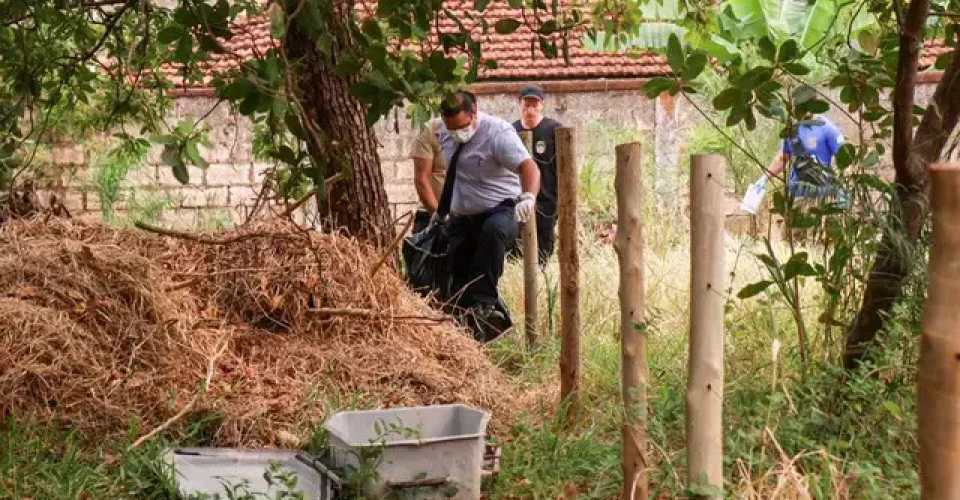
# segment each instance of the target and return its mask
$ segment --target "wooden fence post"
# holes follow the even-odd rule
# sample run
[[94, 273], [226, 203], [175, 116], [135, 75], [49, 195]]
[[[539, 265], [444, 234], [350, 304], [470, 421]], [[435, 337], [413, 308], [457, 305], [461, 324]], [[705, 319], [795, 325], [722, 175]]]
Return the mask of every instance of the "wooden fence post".
[[580, 410], [580, 352], [579, 275], [577, 199], [579, 170], [577, 164], [576, 129], [571, 127], [558, 127], [555, 131], [556, 155], [558, 170], [559, 212], [559, 251], [561, 296], [560, 301], [561, 318], [560, 327], [561, 337], [560, 370], [561, 386], [560, 391], [561, 403], [567, 405], [568, 422], [572, 422]]
[[[525, 334], [527, 347], [531, 349], [537, 345], [538, 341], [537, 325], [539, 316], [538, 311], [538, 284], [537, 280], [538, 268], [538, 254], [539, 254], [537, 237], [536, 214], [534, 213], [527, 222], [522, 224], [522, 237], [524, 268], [524, 292]], [[528, 151], [532, 154], [532, 131], [521, 131], [520, 136]]]
[[960, 498], [960, 476], [957, 472], [960, 467], [960, 311], [955, 304], [960, 295], [960, 163], [932, 165], [931, 170], [933, 237], [928, 270], [929, 281], [924, 313], [919, 364], [918, 429], [921, 496], [924, 500]]
[[619, 291], [621, 318], [620, 328], [622, 347], [622, 394], [624, 409], [624, 419], [622, 427], [622, 466], [624, 479], [623, 500], [647, 499], [648, 495], [647, 466], [647, 390], [648, 378], [644, 324], [644, 303], [642, 210], [641, 144], [635, 142], [616, 146], [616, 172], [615, 183], [618, 213], [617, 228], [614, 246], [618, 255], [620, 272]]
[[693, 155], [691, 165], [691, 257], [690, 332], [686, 423], [689, 485], [710, 493], [701, 494], [697, 498], [721, 496], [723, 482], [722, 451], [723, 354], [724, 278], [724, 189], [725, 159], [719, 155]]

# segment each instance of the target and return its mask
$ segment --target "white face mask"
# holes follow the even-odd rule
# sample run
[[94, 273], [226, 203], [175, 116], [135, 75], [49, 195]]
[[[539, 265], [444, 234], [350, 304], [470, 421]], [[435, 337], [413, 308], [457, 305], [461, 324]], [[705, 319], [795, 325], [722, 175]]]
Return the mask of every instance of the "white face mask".
[[464, 144], [470, 141], [475, 134], [476, 130], [472, 124], [464, 128], [459, 129], [450, 131], [451, 136], [455, 141], [459, 143]]

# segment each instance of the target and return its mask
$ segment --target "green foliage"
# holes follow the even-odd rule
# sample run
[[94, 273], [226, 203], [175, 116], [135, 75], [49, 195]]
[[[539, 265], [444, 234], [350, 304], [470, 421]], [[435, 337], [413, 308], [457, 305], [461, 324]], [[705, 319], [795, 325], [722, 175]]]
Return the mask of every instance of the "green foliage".
[[120, 188], [128, 173], [141, 167], [149, 151], [150, 142], [144, 139], [138, 139], [122, 135], [118, 137], [120, 143], [108, 152], [94, 165], [93, 180], [100, 203], [102, 215], [108, 220], [114, 219], [114, 205], [119, 200]]
[[[677, 10], [665, 18], [681, 29], [671, 30], [666, 43], [651, 47], [665, 54], [673, 75], [651, 79], [643, 90], [651, 98], [663, 93], [682, 94], [709, 124], [694, 132], [689, 148], [699, 152], [714, 151], [727, 155], [738, 194], [771, 163], [778, 140], [795, 136], [798, 127], [834, 109], [858, 129], [837, 155], [834, 182], [840, 194], [811, 208], [801, 206], [781, 189], [790, 169], [768, 186], [771, 214], [790, 221], [789, 249], [778, 256], [769, 245], [758, 254], [767, 274], [740, 291], [740, 296], [780, 301], [792, 312], [803, 351], [814, 323], [827, 332], [848, 324], [859, 307], [863, 284], [882, 236], [897, 242], [897, 251], [918, 253], [913, 242], [902, 241], [902, 223], [886, 214], [897, 191], [874, 171], [889, 149], [893, 123], [891, 104], [880, 98], [893, 89], [899, 56], [900, 14], [888, 4], [839, 0], [730, 0], [706, 6], [673, 2]], [[823, 313], [812, 321], [802, 312], [808, 305], [799, 290], [806, 281], [815, 281], [822, 289]], [[627, 33], [646, 22], [638, 8], [617, 18], [619, 25], [601, 17], [603, 29]], [[925, 36], [932, 37], [955, 30], [955, 20], [938, 16], [931, 18]], [[799, 247], [807, 234], [819, 255], [814, 259]], [[956, 2], [945, 0], [940, 9], [957, 9]], [[924, 260], [906, 258], [920, 268]], [[753, 135], [766, 136], [751, 145]], [[635, 49], [641, 45], [627, 42], [626, 47]], [[715, 64], [702, 64], [709, 56]]]
[[600, 171], [595, 156], [587, 159], [580, 172], [579, 179], [578, 194], [579, 202], [588, 213], [602, 220], [609, 221], [613, 220], [616, 214], [615, 197], [612, 188], [610, 174]]
[[[882, 352], [872, 365], [848, 374], [832, 362], [838, 352], [823, 331], [810, 330], [811, 364], [805, 369], [799, 358], [799, 344], [792, 332], [793, 315], [772, 298], [740, 300], [730, 295], [725, 315], [724, 467], [728, 497], [768, 498], [780, 479], [785, 481], [784, 468], [792, 458], [815, 498], [915, 498], [918, 494], [915, 457], [916, 445], [915, 374], [923, 296], [911, 294], [910, 299], [895, 310]], [[611, 247], [585, 243], [581, 269], [582, 378], [585, 413], [572, 431], [561, 432], [555, 422], [562, 417], [552, 413], [540, 418], [522, 418], [504, 438], [503, 472], [492, 486], [493, 498], [556, 498], [559, 494], [579, 498], [612, 498], [620, 484], [620, 357], [616, 290], [608, 286], [617, 276], [616, 257]], [[683, 498], [688, 491], [685, 469], [685, 415], [688, 278], [682, 263], [690, 260], [686, 249], [676, 244], [661, 250], [651, 242], [645, 251], [647, 291], [645, 324], [650, 376], [648, 431], [652, 444], [651, 498]], [[560, 343], [550, 334], [541, 349], [525, 352], [522, 336], [511, 336], [490, 346], [491, 355], [515, 380], [527, 386], [554, 382]], [[743, 257], [726, 261], [733, 276], [732, 293], [767, 274], [766, 267], [754, 265], [748, 242], [741, 242]], [[504, 286], [507, 300], [517, 315], [522, 309], [522, 264], [513, 262], [507, 267]], [[815, 318], [824, 310], [824, 303], [814, 300], [820, 292], [811, 282], [799, 289], [807, 318]], [[644, 228], [654, 235], [670, 232], [652, 214], [644, 217]], [[777, 253], [790, 251], [785, 244], [773, 244]], [[755, 496], [747, 496], [747, 484], [754, 488]]]
[[166, 134], [158, 134], [153, 137], [153, 141], [164, 146], [161, 156], [164, 163], [171, 168], [176, 180], [182, 184], [186, 184], [190, 182], [187, 166], [188, 162], [199, 168], [207, 168], [210, 164], [200, 156], [199, 146], [211, 147], [212, 145], [206, 137], [207, 127], [198, 122], [180, 121], [172, 131]]
[[[185, 86], [206, 82], [206, 71], [213, 60], [244, 60], [238, 69], [214, 79], [218, 97], [270, 135], [262, 151], [288, 173], [276, 188], [281, 196], [295, 196], [305, 184], [322, 188], [331, 176], [351, 176], [353, 154], [332, 138], [340, 121], [318, 116], [313, 106], [304, 106], [302, 85], [320, 68], [343, 81], [365, 108], [366, 122], [355, 127], [368, 127], [398, 106], [409, 105], [432, 111], [455, 88], [475, 80], [481, 67], [495, 68], [498, 62], [484, 57], [479, 40], [490, 32], [508, 33], [524, 27], [536, 33], [530, 55], [538, 51], [551, 58], [570, 56], [567, 33], [588, 23], [580, 8], [535, 0], [508, 0], [509, 6], [525, 8], [525, 16], [501, 19], [492, 25], [479, 13], [454, 14], [437, 2], [378, 1], [375, 9], [343, 10], [333, 2], [260, 2], [253, 0], [179, 0], [166, 6], [144, 1], [88, 2], [65, 8], [59, 0], [6, 0], [0, 4], [0, 16], [8, 20], [0, 30], [0, 165], [0, 190], [30, 166], [40, 145], [60, 135], [78, 137], [88, 132], [119, 129], [129, 137], [146, 137], [163, 146], [162, 160], [180, 182], [189, 183], [188, 166], [207, 167], [201, 151], [206, 132], [198, 123], [182, 122], [170, 128], [167, 123], [172, 83], [165, 75], [174, 67]], [[233, 53], [223, 41], [232, 39], [231, 25], [243, 17], [268, 19], [273, 46], [251, 55]], [[431, 40], [429, 31], [442, 20], [457, 25]], [[473, 5], [482, 13], [492, 2], [479, 0]], [[116, 183], [113, 172], [102, 179], [104, 185]], [[125, 130], [135, 124], [140, 132]]]
[[31, 423], [7, 420], [0, 423], [0, 498], [74, 499], [78, 498], [147, 499], [163, 500], [177, 497], [171, 470], [160, 461], [162, 446], [149, 443], [132, 451], [124, 451], [124, 447], [130, 443], [103, 443], [91, 453], [87, 438], [62, 429], [56, 420], [44, 423]]
[[615, 496], [620, 488], [619, 444], [602, 435], [602, 426], [591, 426], [573, 433], [564, 430], [562, 414], [558, 413], [546, 422], [538, 422], [531, 417], [522, 417], [521, 421], [512, 427], [504, 441], [502, 461], [504, 468], [491, 486], [491, 498], [554, 498], [564, 494], [586, 499], [606, 499]]
[[198, 219], [194, 225], [195, 230], [206, 232], [217, 232], [233, 228], [235, 222], [232, 215], [228, 211], [206, 210], [198, 214]]
[[306, 493], [298, 487], [298, 479], [294, 471], [286, 469], [279, 463], [271, 461], [262, 476], [272, 491], [268, 493], [251, 489], [250, 480], [245, 480], [235, 483], [220, 479], [223, 487], [223, 495], [213, 495], [203, 494], [191, 495], [187, 500], [307, 500]]
[[[727, 159], [727, 170], [726, 175], [729, 187], [736, 193], [742, 193], [763, 174], [762, 160], [773, 158], [780, 149], [781, 143], [777, 123], [761, 117], [757, 128], [752, 132], [747, 131], [745, 125], [727, 126], [720, 124], [721, 115], [703, 105], [703, 109], [713, 121], [714, 125], [707, 121], [701, 121], [691, 129], [686, 138], [686, 149], [691, 152], [721, 154]], [[713, 100], [716, 110], [723, 111], [722, 107], [717, 105], [717, 101], [723, 93]], [[689, 158], [683, 161], [688, 170]], [[732, 99], [740, 99], [737, 95]]]
[[126, 201], [127, 207], [126, 214], [119, 220], [112, 221], [126, 227], [133, 227], [133, 224], [138, 221], [155, 224], [159, 221], [162, 215], [169, 210], [175, 207], [175, 200], [168, 194], [154, 194], [147, 192], [140, 192], [134, 191]]

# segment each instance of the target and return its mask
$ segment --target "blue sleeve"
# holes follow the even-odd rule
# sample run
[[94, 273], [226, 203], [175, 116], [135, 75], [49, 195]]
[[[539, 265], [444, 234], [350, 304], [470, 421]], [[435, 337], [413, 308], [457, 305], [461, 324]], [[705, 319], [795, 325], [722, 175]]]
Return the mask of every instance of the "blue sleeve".
[[781, 150], [783, 154], [788, 155], [788, 156], [792, 154], [791, 146], [790, 145], [790, 141], [785, 139], [782, 142]]
[[831, 157], [835, 156], [841, 146], [844, 142], [844, 138], [842, 134], [836, 126], [832, 124], [828, 124], [825, 136], [826, 143]]

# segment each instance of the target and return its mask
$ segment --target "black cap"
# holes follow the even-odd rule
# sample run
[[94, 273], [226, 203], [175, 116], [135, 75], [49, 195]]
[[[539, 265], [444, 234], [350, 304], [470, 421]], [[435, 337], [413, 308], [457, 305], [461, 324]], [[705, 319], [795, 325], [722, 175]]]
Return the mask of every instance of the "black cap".
[[535, 98], [542, 101], [545, 100], [545, 94], [543, 90], [540, 86], [534, 85], [527, 85], [522, 88], [520, 92], [520, 99], [529, 98]]

